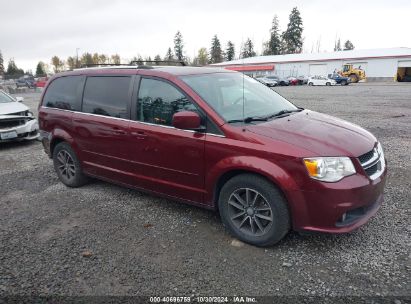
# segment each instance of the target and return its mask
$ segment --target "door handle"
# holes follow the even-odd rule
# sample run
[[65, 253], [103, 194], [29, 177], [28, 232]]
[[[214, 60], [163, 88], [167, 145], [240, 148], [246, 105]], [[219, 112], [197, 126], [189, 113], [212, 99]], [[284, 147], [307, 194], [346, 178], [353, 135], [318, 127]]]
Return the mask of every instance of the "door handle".
[[144, 131], [135, 131], [130, 133], [138, 139], [145, 139], [147, 136]]
[[114, 133], [120, 135], [126, 135], [126, 131], [122, 129], [115, 127], [114, 126], [113, 131]]

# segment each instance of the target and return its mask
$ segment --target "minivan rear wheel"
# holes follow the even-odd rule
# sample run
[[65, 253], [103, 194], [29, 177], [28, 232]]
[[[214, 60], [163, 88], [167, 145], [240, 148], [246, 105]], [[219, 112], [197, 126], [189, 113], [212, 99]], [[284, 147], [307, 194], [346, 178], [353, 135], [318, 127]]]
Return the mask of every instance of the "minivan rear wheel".
[[79, 187], [87, 183], [88, 180], [86, 176], [83, 174], [80, 163], [75, 153], [69, 144], [65, 142], [60, 142], [62, 143], [57, 144], [53, 151], [53, 161], [55, 170], [61, 182], [70, 187]]
[[233, 236], [245, 242], [258, 246], [267, 246], [272, 245], [280, 241], [288, 232], [290, 228], [290, 216], [288, 210], [286, 201], [278, 188], [264, 178], [253, 174], [242, 174], [234, 177], [227, 182], [221, 190], [219, 198], [219, 209], [223, 224]]

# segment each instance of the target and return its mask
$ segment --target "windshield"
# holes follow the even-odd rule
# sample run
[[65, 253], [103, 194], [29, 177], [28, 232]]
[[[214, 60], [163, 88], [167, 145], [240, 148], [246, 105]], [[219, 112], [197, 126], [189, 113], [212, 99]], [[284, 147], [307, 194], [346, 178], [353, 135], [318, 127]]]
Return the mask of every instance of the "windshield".
[[216, 73], [214, 74], [190, 75], [180, 77], [188, 85], [223, 118], [227, 121], [237, 120], [241, 120], [246, 117], [261, 117], [274, 114], [284, 110], [289, 111], [294, 111], [298, 108], [271, 89], [250, 77], [244, 75], [240, 73]]
[[3, 92], [0, 91], [0, 103], [4, 103], [13, 102], [15, 101], [9, 96]]

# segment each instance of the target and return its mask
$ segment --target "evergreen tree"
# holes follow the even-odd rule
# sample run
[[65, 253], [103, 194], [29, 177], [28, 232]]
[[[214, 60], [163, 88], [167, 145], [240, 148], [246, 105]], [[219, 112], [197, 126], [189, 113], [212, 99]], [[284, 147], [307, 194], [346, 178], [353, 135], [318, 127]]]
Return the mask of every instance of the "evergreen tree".
[[4, 75], [5, 72], [4, 67], [4, 61], [3, 56], [1, 50], [0, 51], [0, 75]]
[[183, 43], [183, 39], [181, 34], [179, 30], [175, 35], [174, 40], [174, 49], [175, 55], [178, 61], [182, 61], [184, 60], [183, 51], [184, 44]]
[[196, 65], [204, 66], [205, 64], [206, 66], [209, 61], [209, 55], [207, 49], [204, 47], [199, 49], [197, 58], [193, 60], [193, 63]]
[[235, 57], [235, 49], [234, 44], [230, 41], [228, 41], [227, 44], [226, 52], [225, 53], [225, 57], [226, 61], [232, 61]]
[[349, 40], [347, 40], [344, 44], [344, 51], [347, 50], [354, 50], [355, 47], [354, 47], [353, 43]]
[[162, 61], [161, 57], [159, 56], [161, 55], [157, 55], [154, 57], [155, 65], [160, 65], [160, 61]]
[[18, 68], [16, 65], [14, 61], [14, 59], [10, 59], [8, 63], [8, 65], [7, 69], [6, 74], [10, 76], [15, 76], [24, 75], [24, 71], [23, 70]]
[[283, 45], [283, 53], [301, 53], [303, 44], [302, 31], [303, 33], [303, 24], [302, 19], [298, 10], [297, 7], [294, 7], [291, 12], [289, 18], [289, 22], [286, 31], [282, 33]]
[[335, 42], [334, 51], [340, 51], [342, 50], [341, 46], [341, 42], [339, 37], [338, 40]]
[[216, 34], [214, 36], [212, 39], [210, 53], [210, 63], [218, 63], [223, 61], [223, 53], [222, 51], [220, 42]]
[[40, 62], [38, 62], [36, 69], [36, 77], [45, 76], [46, 74], [44, 66], [44, 64], [41, 60]]
[[139, 56], [133, 58], [133, 61], [135, 61], [137, 65], [144, 65], [144, 60], [141, 55], [137, 55]]
[[[164, 61], [173, 61], [175, 60], [174, 56], [170, 47], [169, 48], [164, 58]], [[166, 63], [166, 65], [170, 65], [170, 63]]]
[[250, 38], [247, 38], [247, 39], [242, 48], [241, 54], [241, 58], [247, 58], [256, 56], [256, 52], [254, 50], [254, 46]]
[[282, 46], [282, 42], [281, 37], [279, 31], [279, 22], [278, 17], [279, 16], [275, 15], [272, 22], [272, 26], [270, 30], [270, 37], [269, 41], [265, 44], [265, 49], [263, 53], [265, 55], [277, 55], [281, 54]]

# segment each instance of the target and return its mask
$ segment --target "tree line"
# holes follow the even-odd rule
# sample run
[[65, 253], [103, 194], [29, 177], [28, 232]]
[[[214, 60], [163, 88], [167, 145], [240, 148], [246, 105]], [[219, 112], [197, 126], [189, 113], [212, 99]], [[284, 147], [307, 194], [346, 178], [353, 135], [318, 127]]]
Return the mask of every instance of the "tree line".
[[[174, 46], [168, 48], [163, 58], [159, 53], [153, 57], [149, 56], [144, 58], [138, 55], [130, 59], [138, 64], [157, 65], [164, 65], [163, 61], [183, 61], [187, 64], [196, 66], [200, 66], [256, 56], [257, 52], [255, 51], [253, 42], [249, 37], [244, 41], [237, 52], [235, 45], [231, 40], [227, 41], [223, 46], [216, 33], [211, 39], [210, 48], [203, 47], [199, 49], [197, 54], [192, 58], [185, 56], [184, 47], [184, 38], [179, 30], [174, 37]], [[295, 6], [289, 16], [289, 20], [286, 29], [281, 32], [278, 15], [274, 16], [271, 27], [269, 31], [270, 35], [268, 40], [263, 43], [263, 49], [260, 55], [276, 55], [300, 53], [302, 52], [304, 42], [303, 33], [303, 21], [300, 12]], [[64, 60], [57, 56], [51, 58], [50, 65], [41, 61], [37, 64], [35, 76], [40, 76], [45, 75], [51, 70], [56, 73], [66, 69], [72, 69], [86, 66], [104, 64], [121, 64], [121, 59], [119, 54], [110, 55], [95, 53], [94, 54], [86, 52], [79, 57], [75, 56], [70, 56]], [[24, 74], [24, 70], [18, 69], [13, 59], [10, 59], [6, 72], [4, 68], [3, 58], [0, 50], [0, 75]], [[334, 51], [351, 50], [355, 48], [350, 40], [347, 40], [342, 47], [340, 38], [334, 42]], [[25, 72], [32, 75], [31, 70]]]

